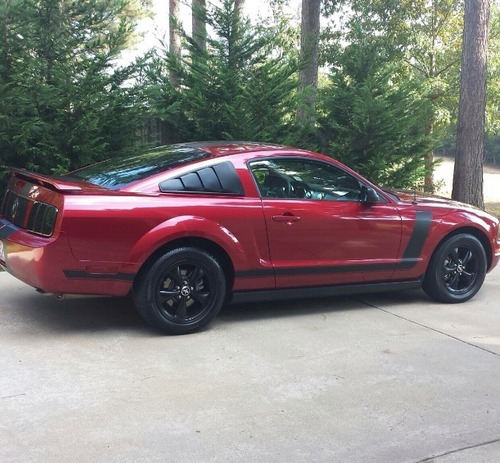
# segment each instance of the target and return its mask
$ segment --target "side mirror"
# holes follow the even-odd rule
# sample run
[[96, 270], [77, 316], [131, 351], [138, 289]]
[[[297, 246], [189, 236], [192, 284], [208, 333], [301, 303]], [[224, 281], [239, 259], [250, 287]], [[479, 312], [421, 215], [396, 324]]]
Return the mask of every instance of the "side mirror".
[[361, 188], [361, 192], [360, 199], [361, 197], [361, 202], [364, 203], [370, 204], [378, 202], [379, 198], [378, 194], [376, 192], [373, 188], [369, 187], [363, 185]]

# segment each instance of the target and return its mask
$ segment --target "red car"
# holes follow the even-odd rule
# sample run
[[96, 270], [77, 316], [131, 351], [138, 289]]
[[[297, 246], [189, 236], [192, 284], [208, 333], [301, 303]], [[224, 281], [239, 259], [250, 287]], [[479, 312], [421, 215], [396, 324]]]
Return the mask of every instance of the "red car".
[[463, 302], [474, 296], [482, 285], [486, 273], [496, 266], [500, 257], [499, 221], [486, 213], [463, 204], [437, 198], [425, 198], [387, 193], [343, 165], [325, 156], [295, 148], [248, 142], [210, 142], [173, 145], [103, 162], [55, 178], [13, 168], [0, 213], [0, 263], [9, 273], [45, 293], [124, 296], [132, 292], [138, 312], [150, 325], [166, 333], [190, 333], [208, 324], [229, 301], [248, 301], [422, 288], [432, 297], [443, 302]]

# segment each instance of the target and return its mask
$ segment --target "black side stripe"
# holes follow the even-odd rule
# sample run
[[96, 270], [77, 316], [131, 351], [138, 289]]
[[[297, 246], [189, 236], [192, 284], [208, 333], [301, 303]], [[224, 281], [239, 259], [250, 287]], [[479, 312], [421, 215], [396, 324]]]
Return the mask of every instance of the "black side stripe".
[[352, 273], [372, 271], [403, 270], [410, 269], [416, 265], [428, 235], [430, 229], [432, 218], [432, 213], [427, 211], [417, 211], [415, 219], [415, 225], [404, 253], [401, 261], [397, 263], [383, 264], [366, 264], [352, 265], [332, 266], [310, 267], [294, 267], [275, 269], [261, 269], [241, 271], [235, 272], [235, 276], [239, 278], [250, 278], [272, 276], [288, 276], [307, 275], [329, 273]]
[[87, 272], [83, 271], [75, 270], [64, 270], [65, 278], [72, 279], [79, 279], [102, 280], [132, 281], [135, 279], [135, 274], [122, 272], [115, 274], [91, 274]]
[[403, 255], [403, 260], [408, 259], [416, 259], [419, 257], [428, 234], [431, 225], [432, 213], [428, 211], [416, 211], [415, 225], [413, 231], [407, 246]]
[[[275, 276], [286, 276], [309, 275], [328, 273], [332, 274], [339, 273], [352, 273], [372, 271], [405, 270], [414, 267], [418, 262], [419, 257], [428, 235], [430, 229], [432, 218], [432, 212], [420, 211], [416, 213], [415, 224], [413, 231], [401, 261], [394, 264], [369, 264], [311, 267], [294, 267], [275, 269], [258, 269], [239, 271], [235, 272], [236, 278], [250, 278]], [[132, 281], [135, 279], [135, 274], [121, 272], [116, 274], [90, 274], [84, 271], [74, 270], [63, 270], [66, 278], [75, 279]], [[8, 227], [0, 228], [0, 236], [3, 237], [2, 233], [3, 229]], [[17, 230], [17, 227], [11, 226], [11, 228], [15, 228], [12, 232]]]
[[235, 277], [240, 278], [250, 278], [261, 277], [272, 276], [276, 273], [275, 272], [272, 268], [270, 269], [260, 269], [250, 270], [236, 271], [235, 273]]

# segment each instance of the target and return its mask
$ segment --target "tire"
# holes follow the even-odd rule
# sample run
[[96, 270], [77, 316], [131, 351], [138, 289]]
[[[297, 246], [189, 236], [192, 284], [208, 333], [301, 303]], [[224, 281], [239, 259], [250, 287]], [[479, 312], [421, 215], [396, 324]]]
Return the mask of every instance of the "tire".
[[169, 251], [154, 262], [143, 272], [134, 287], [134, 301], [138, 312], [147, 323], [158, 331], [169, 334], [185, 334], [194, 332], [208, 325], [216, 316], [219, 312], [225, 299], [226, 291], [226, 282], [223, 270], [217, 260], [209, 254], [196, 248], [185, 247]]
[[479, 240], [470, 234], [459, 234], [449, 238], [437, 247], [432, 257], [425, 276], [423, 286], [424, 291], [431, 297], [441, 302], [452, 303], [464, 302], [472, 298], [480, 289], [484, 281], [487, 268], [487, 260], [485, 251]]

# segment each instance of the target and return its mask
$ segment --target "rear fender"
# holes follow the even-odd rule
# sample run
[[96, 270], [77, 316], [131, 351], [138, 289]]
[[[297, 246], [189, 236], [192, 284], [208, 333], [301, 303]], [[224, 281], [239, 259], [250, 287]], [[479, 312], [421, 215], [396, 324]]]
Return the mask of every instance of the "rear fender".
[[129, 262], [138, 263], [140, 267], [154, 252], [163, 246], [175, 240], [185, 238], [201, 238], [206, 239], [215, 243], [225, 250], [230, 257], [235, 268], [247, 266], [247, 257], [241, 244], [234, 234], [218, 223], [209, 219], [197, 216], [179, 216], [170, 219], [160, 224], [151, 230], [138, 241], [131, 250], [129, 258]]

